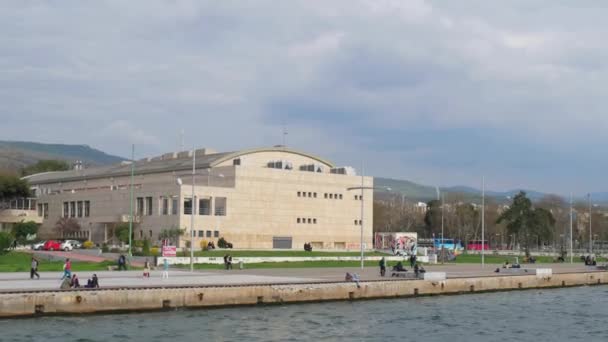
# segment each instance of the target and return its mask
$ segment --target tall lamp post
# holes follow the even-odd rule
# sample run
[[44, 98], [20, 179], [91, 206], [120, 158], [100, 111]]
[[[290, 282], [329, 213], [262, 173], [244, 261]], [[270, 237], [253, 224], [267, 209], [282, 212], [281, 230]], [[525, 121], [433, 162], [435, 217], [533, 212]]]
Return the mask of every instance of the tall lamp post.
[[128, 248], [129, 264], [130, 264], [132, 256], [132, 242], [133, 220], [133, 209], [134, 187], [134, 169], [135, 165], [134, 156], [134, 144], [132, 144], [132, 156], [131, 163], [130, 186], [130, 204], [129, 227], [129, 250]]
[[381, 187], [363, 186], [364, 182], [364, 177], [362, 173], [361, 180], [361, 186], [357, 187], [351, 187], [347, 188], [347, 191], [356, 190], [360, 190], [361, 211], [360, 222], [361, 229], [360, 236], [360, 240], [361, 264], [360, 266], [363, 271], [364, 268], [364, 233], [363, 235], [364, 227], [364, 201], [363, 190], [384, 189], [388, 191], [392, 191], [390, 187]]
[[591, 199], [591, 195], [592, 194], [588, 193], [588, 197], [589, 215], [589, 253], [592, 254], [593, 252], [593, 245], [592, 226], [592, 210]]
[[190, 272], [193, 272], [194, 246], [194, 220], [196, 203], [195, 198], [195, 178], [196, 170], [195, 172], [196, 158], [196, 149], [193, 149], [192, 152], [193, 159], [192, 160], [192, 190], [191, 209], [190, 242]]

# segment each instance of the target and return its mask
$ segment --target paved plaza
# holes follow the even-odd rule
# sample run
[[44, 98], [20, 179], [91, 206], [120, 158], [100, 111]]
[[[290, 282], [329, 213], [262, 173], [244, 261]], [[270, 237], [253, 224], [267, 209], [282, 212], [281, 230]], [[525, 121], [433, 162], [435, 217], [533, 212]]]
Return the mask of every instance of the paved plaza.
[[[142, 278], [142, 271], [117, 271], [77, 272], [81, 285], [85, 284], [94, 272], [98, 275], [101, 287], [129, 287], [199, 285], [228, 285], [251, 284], [300, 283], [326, 281], [343, 281], [346, 272], [358, 273], [363, 281], [370, 280], [391, 279], [389, 269], [385, 278], [380, 277], [378, 267], [367, 267], [363, 270], [356, 268], [306, 268], [223, 270], [196, 270], [192, 273], [182, 269], [170, 269], [169, 274], [169, 279], [161, 279], [162, 271], [158, 270], [151, 271], [151, 278]], [[41, 272], [41, 279], [30, 280], [28, 272], [13, 272], [11, 273], [0, 273], [0, 291], [31, 290], [54, 290], [59, 289], [61, 272]], [[483, 269], [481, 265], [471, 264], [447, 264], [445, 265], [430, 265], [426, 267], [427, 271], [446, 272], [449, 278], [499, 275], [493, 272], [500, 265], [486, 265]], [[578, 264], [541, 264], [525, 266], [531, 268], [552, 268], [554, 273], [581, 272], [591, 270], [578, 262]]]

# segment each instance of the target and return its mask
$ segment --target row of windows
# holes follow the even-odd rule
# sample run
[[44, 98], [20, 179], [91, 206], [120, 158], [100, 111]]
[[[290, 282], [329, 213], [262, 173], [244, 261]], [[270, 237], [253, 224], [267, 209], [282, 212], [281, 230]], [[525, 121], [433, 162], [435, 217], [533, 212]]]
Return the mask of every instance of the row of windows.
[[214, 238], [218, 238], [220, 233], [216, 230], [214, 231], [208, 230], [206, 231], [202, 230], [198, 230], [198, 237], [200, 238], [205, 237], [209, 238], [213, 236]]
[[315, 192], [304, 192], [298, 191], [297, 194], [298, 197], [302, 197], [317, 198], [317, 193]]
[[[62, 216], [66, 218], [70, 217], [72, 218], [77, 217], [81, 218], [82, 217], [90, 217], [90, 201], [72, 201], [70, 202], [63, 202], [63, 214]], [[48, 217], [48, 212], [47, 215]]]
[[[216, 204], [212, 213], [216, 216], [226, 216], [227, 208], [227, 197], [216, 197], [214, 198], [207, 198], [199, 199], [198, 204], [198, 215], [211, 215], [212, 211], [212, 201]], [[193, 208], [191, 198], [186, 198], [184, 201], [184, 215], [192, 215], [192, 214], [196, 215], [197, 211], [197, 207]]]
[[317, 219], [315, 218], [297, 218], [296, 222], [299, 224], [301, 223], [304, 224], [317, 224]]
[[48, 203], [39, 203], [38, 205], [37, 203], [38, 215], [40, 217], [48, 218], [49, 214], [48, 212], [49, 208], [49, 207]]
[[325, 199], [338, 199], [342, 200], [343, 199], [343, 195], [341, 194], [339, 194], [325, 193], [324, 196]]
[[355, 195], [354, 198], [356, 200], [363, 200], [363, 196], [361, 195]]
[[357, 225], [362, 225], [362, 220], [354, 220], [354, 224]]

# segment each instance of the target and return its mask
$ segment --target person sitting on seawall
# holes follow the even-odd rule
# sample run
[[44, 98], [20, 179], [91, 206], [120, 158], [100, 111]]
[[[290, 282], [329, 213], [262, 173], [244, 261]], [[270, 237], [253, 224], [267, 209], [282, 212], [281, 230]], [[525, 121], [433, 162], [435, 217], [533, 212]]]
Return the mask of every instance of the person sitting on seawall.
[[73, 288], [80, 288], [80, 286], [79, 279], [76, 274], [73, 274], [71, 278], [70, 287]]
[[98, 278], [96, 274], [93, 274], [93, 275], [92, 279], [88, 279], [87, 284], [86, 286], [85, 284], [85, 288], [99, 288]]
[[394, 266], [393, 266], [392, 270], [394, 271], [401, 272], [405, 272], [408, 270], [404, 268], [402, 262], [400, 261]]
[[358, 274], [354, 273], [347, 272], [345, 277], [345, 281], [352, 281], [356, 283], [358, 289], [359, 287], [360, 289], [360, 283], [359, 285], [360, 278]]
[[60, 285], [60, 289], [64, 290], [69, 289], [70, 289], [71, 285], [71, 277], [70, 275], [66, 275], [62, 280], [61, 284]]
[[414, 272], [417, 278], [420, 274], [422, 274], [426, 272], [426, 271], [423, 267], [423, 266], [416, 263], [414, 266]]

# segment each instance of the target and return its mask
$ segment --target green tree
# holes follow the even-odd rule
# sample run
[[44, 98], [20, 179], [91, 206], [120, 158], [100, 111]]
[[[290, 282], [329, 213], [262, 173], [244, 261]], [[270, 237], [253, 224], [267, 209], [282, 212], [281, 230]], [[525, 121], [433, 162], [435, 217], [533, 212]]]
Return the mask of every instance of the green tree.
[[7, 232], [0, 232], [0, 255], [6, 253], [11, 244], [13, 240], [13, 238], [11, 234]]
[[28, 182], [17, 177], [13, 175], [8, 175], [0, 174], [0, 199], [9, 199], [21, 197], [30, 197], [30, 190]]
[[129, 242], [129, 224], [127, 223], [119, 223], [114, 229], [114, 236], [120, 241], [126, 244], [130, 243]]
[[38, 173], [54, 171], [65, 171], [70, 169], [70, 165], [66, 161], [60, 160], [39, 160], [36, 164], [28, 166], [22, 169], [21, 174], [25, 176]]
[[21, 243], [25, 242], [28, 236], [37, 234], [39, 226], [38, 224], [32, 221], [22, 222], [17, 223], [13, 226], [12, 231], [13, 236]]
[[496, 222], [500, 224], [504, 221], [506, 224], [507, 230], [509, 234], [516, 234], [524, 242], [526, 256], [530, 256], [530, 243], [533, 237], [545, 238], [550, 238], [555, 221], [550, 211], [543, 208], [534, 208], [531, 201], [526, 196], [525, 192], [522, 191], [513, 198], [512, 205], [499, 216]]
[[441, 202], [438, 200], [432, 200], [427, 203], [427, 209], [424, 220], [428, 230], [431, 233], [436, 233], [440, 231], [441, 227], [441, 218], [442, 214], [441, 209]]
[[159, 237], [161, 239], [167, 239], [171, 241], [171, 243], [177, 243], [179, 237], [185, 234], [185, 229], [181, 229], [176, 227], [173, 227], [168, 229], [164, 229], [160, 232]]

